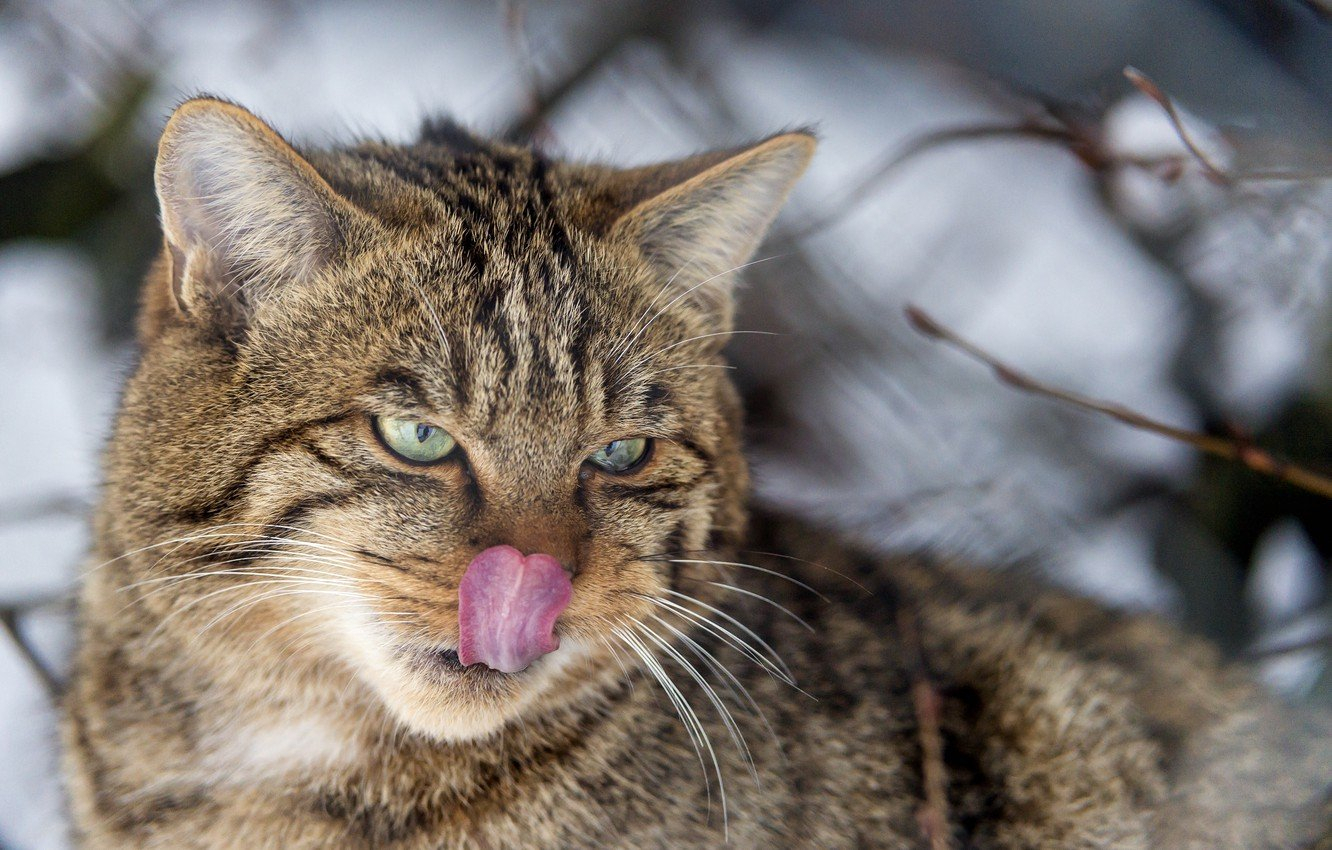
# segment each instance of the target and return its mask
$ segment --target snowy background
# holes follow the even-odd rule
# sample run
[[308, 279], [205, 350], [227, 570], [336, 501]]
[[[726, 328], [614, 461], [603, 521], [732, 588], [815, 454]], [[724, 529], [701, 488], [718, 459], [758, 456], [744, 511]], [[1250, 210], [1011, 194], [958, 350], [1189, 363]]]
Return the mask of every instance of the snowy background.
[[[780, 335], [739, 337], [734, 350], [751, 407], [756, 480], [764, 500], [834, 523], [885, 551], [925, 547], [1036, 570], [1118, 606], [1161, 611], [1257, 662], [1261, 677], [1287, 698], [1332, 703], [1325, 657], [1332, 502], [1149, 434], [1000, 384], [986, 368], [911, 330], [901, 312], [910, 302], [1027, 374], [1189, 429], [1242, 434], [1308, 467], [1332, 471], [1332, 372], [1328, 327], [1332, 258], [1332, 10], [1324, 0], [1082, 0], [649, 3], [332, 2], [37, 0], [0, 4], [0, 617], [0, 848], [63, 848], [52, 700], [68, 652], [71, 592], [87, 542], [87, 509], [96, 496], [98, 455], [128, 362], [135, 285], [157, 243], [151, 187], [152, 144], [174, 102], [203, 91], [244, 103], [294, 139], [314, 144], [366, 134], [407, 140], [425, 115], [446, 112], [484, 131], [532, 136], [549, 151], [635, 164], [735, 143], [786, 127], [815, 124], [823, 140], [818, 157], [753, 271], [739, 323]], [[1211, 181], [1159, 107], [1124, 80], [1124, 66], [1140, 67], [1183, 109], [1190, 134], [1233, 181]], [[1079, 143], [1010, 134], [940, 143], [885, 169], [899, 151], [938, 129], [1031, 126], [1059, 127]]]

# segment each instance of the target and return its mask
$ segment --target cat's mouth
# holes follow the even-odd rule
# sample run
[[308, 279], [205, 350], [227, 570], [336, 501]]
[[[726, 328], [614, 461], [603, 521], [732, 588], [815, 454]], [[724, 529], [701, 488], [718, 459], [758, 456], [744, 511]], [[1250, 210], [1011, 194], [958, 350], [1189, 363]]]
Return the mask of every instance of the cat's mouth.
[[451, 670], [461, 671], [465, 669], [460, 660], [457, 651], [453, 649], [442, 649], [431, 653], [432, 660], [444, 669]]
[[420, 649], [412, 653], [413, 659], [420, 668], [428, 672], [456, 676], [464, 676], [477, 681], [501, 681], [519, 678], [524, 671], [510, 673], [496, 670], [483, 663], [464, 665], [456, 648]]
[[457, 649], [452, 647], [420, 648], [403, 649], [411, 667], [429, 677], [451, 682], [469, 682], [475, 684], [502, 685], [516, 684], [549, 667], [548, 656], [537, 659], [523, 669], [512, 673], [495, 669], [484, 663], [463, 664]]

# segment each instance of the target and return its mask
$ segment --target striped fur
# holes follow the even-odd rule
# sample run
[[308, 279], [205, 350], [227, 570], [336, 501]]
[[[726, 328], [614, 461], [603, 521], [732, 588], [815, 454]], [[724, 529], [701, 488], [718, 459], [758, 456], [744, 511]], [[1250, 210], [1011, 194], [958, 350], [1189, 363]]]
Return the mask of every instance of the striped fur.
[[[301, 153], [239, 106], [204, 98], [184, 104], [165, 130], [159, 162], [165, 249], [145, 284], [137, 363], [108, 450], [95, 558], [83, 590], [81, 642], [63, 730], [76, 837], [85, 848], [436, 848], [917, 846], [922, 782], [918, 719], [898, 624], [911, 611], [931, 678], [938, 682], [955, 838], [986, 847], [1295, 847], [1314, 837], [1331, 759], [1313, 725], [1276, 708], [1204, 646], [1149, 620], [1115, 617], [1078, 601], [941, 564], [874, 560], [791, 520], [749, 516], [737, 397], [724, 369], [732, 284], [814, 148], [800, 132], [665, 165], [626, 171], [562, 161], [435, 123], [411, 146], [374, 143]], [[574, 570], [574, 600], [558, 624], [562, 648], [514, 677], [458, 672], [437, 661], [457, 640], [457, 582], [475, 552], [500, 543], [553, 554]], [[436, 467], [399, 463], [372, 435], [372, 415], [414, 416], [448, 429], [462, 449]], [[631, 435], [654, 438], [651, 458], [631, 475], [609, 476], [582, 462], [598, 446]]]

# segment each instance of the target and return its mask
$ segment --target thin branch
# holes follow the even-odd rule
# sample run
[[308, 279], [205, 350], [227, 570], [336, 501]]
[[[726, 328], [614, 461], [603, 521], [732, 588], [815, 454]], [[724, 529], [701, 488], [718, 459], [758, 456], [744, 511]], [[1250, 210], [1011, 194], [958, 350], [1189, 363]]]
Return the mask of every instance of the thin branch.
[[33, 500], [13, 500], [0, 503], [0, 526], [20, 524], [55, 517], [84, 517], [90, 508], [90, 503], [81, 495], [74, 493], [64, 493]]
[[61, 683], [45, 665], [24, 638], [18, 626], [18, 610], [12, 606], [0, 607], [0, 628], [9, 635], [13, 643], [29, 664], [52, 700], [58, 700], [63, 690]]
[[1263, 660], [1310, 650], [1327, 650], [1332, 648], [1332, 632], [1324, 631], [1317, 634], [1265, 647], [1252, 647], [1244, 653], [1244, 657], [1249, 660]]
[[1180, 140], [1212, 179], [1227, 186], [1233, 182], [1232, 176], [1210, 158], [1196, 142], [1185, 126], [1181, 116], [1170, 98], [1150, 77], [1130, 66], [1123, 69], [1124, 76], [1141, 92], [1160, 106], [1164, 110]]
[[864, 177], [856, 181], [853, 187], [830, 205], [830, 211], [790, 234], [787, 238], [800, 239], [821, 231], [841, 220], [902, 167], [920, 155], [957, 142], [983, 140], [1022, 138], [1071, 145], [1079, 141], [1069, 128], [1050, 123], [1029, 122], [1014, 124], [983, 124], [946, 128], [925, 133], [907, 141], [902, 147], [885, 157]]
[[928, 674], [915, 615], [906, 604], [896, 611], [898, 631], [912, 682], [911, 690], [921, 750], [921, 769], [924, 800], [917, 812], [917, 819], [930, 850], [951, 850], [953, 844], [949, 824], [949, 807], [947, 797], [947, 775], [943, 757], [943, 740], [940, 726], [941, 698]]
[[1254, 445], [1240, 434], [1226, 437], [1203, 434], [1163, 423], [1118, 404], [1095, 399], [1039, 381], [1015, 369], [939, 323], [918, 307], [910, 305], [903, 311], [913, 328], [928, 337], [948, 344], [989, 367], [999, 381], [1021, 391], [1035, 394], [1107, 416], [1131, 427], [1153, 433], [1192, 446], [1202, 452], [1241, 463], [1249, 469], [1327, 498], [1332, 498], [1332, 478], [1289, 462]]
[[1163, 109], [1187, 153], [1145, 157], [1113, 152], [1107, 148], [1097, 126], [1068, 118], [1046, 106], [1042, 115], [1013, 123], [963, 125], [925, 132], [885, 156], [835, 201], [829, 204], [828, 211], [787, 235], [791, 239], [801, 239], [817, 233], [842, 220], [907, 164], [924, 154], [958, 142], [989, 140], [1016, 139], [1058, 144], [1066, 148], [1094, 172], [1124, 166], [1154, 171], [1167, 182], [1179, 179], [1188, 161], [1196, 161], [1210, 180], [1226, 186], [1249, 181], [1283, 181], [1324, 179], [1330, 176], [1326, 171], [1271, 170], [1234, 172], [1217, 163], [1194, 139], [1172, 99], [1147, 74], [1127, 66], [1123, 71], [1129, 82]]
[[533, 93], [532, 104], [503, 130], [502, 137], [512, 140], [527, 141], [539, 133], [553, 110], [567, 97], [588, 81], [607, 60], [626, 42], [640, 36], [650, 35], [660, 28], [659, 18], [664, 6], [650, 4], [643, 6], [627, 4], [624, 10], [604, 16], [599, 26], [580, 34], [579, 43], [588, 46], [578, 64], [565, 75], [548, 86], [537, 88]]
[[1324, 168], [1300, 171], [1286, 169], [1276, 170], [1251, 170], [1237, 171], [1225, 168], [1204, 151], [1186, 127], [1181, 114], [1173, 101], [1157, 83], [1141, 71], [1130, 66], [1124, 69], [1123, 74], [1135, 88], [1160, 106], [1167, 116], [1176, 134], [1192, 158], [1199, 163], [1206, 175], [1216, 183], [1227, 186], [1242, 182], [1263, 181], [1298, 181], [1327, 179], [1332, 176], [1332, 172]]
[[525, 85], [526, 103], [523, 110], [524, 120], [530, 123], [529, 132], [534, 139], [543, 142], [550, 142], [551, 131], [547, 120], [547, 105], [542, 94], [542, 85], [533, 55], [533, 51], [526, 27], [526, 4], [518, 0], [503, 0], [504, 28], [508, 37], [509, 47], [518, 63]]

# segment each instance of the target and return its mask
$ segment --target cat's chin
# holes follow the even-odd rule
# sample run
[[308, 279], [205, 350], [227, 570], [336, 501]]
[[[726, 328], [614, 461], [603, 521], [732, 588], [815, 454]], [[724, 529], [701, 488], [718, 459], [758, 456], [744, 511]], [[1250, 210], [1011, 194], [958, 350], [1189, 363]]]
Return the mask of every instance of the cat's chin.
[[522, 715], [539, 711], [559, 685], [568, 667], [587, 655], [577, 641], [566, 640], [560, 649], [540, 659], [526, 670], [512, 674], [493, 671], [480, 665], [462, 667], [456, 660], [456, 654], [446, 651], [422, 652], [418, 650], [400, 652], [393, 661], [374, 670], [367, 677], [387, 707], [397, 720], [415, 732], [443, 742], [466, 742], [490, 737]]
[[394, 698], [386, 697], [385, 702], [397, 720], [412, 731], [441, 742], [454, 743], [482, 740], [493, 736], [519, 713], [511, 702], [488, 705], [479, 700], [439, 699], [437, 694], [432, 698], [426, 695], [399, 694]]

